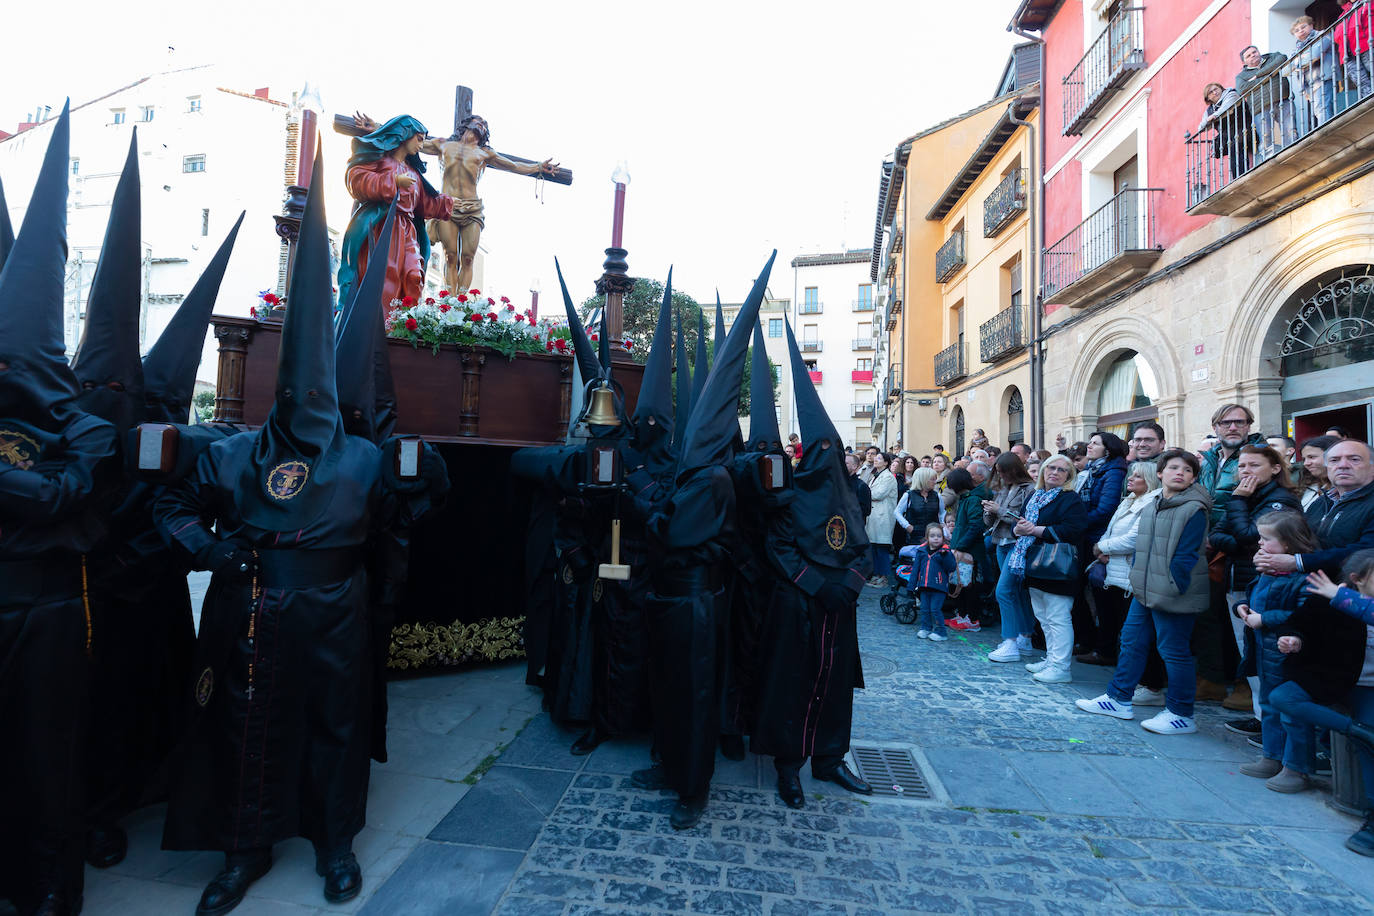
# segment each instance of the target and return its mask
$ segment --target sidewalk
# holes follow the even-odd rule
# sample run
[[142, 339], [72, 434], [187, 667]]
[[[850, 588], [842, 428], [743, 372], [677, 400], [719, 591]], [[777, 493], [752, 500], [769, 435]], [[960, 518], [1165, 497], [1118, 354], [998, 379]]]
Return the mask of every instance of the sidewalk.
[[[933, 645], [877, 611], [876, 593], [869, 589], [859, 607], [867, 689], [856, 694], [854, 742], [915, 748], [948, 798], [934, 803], [855, 797], [803, 774], [808, 807], [791, 812], [776, 798], [771, 761], [751, 756], [739, 764], [719, 758], [710, 805], [701, 825], [678, 834], [667, 825], [672, 796], [634, 789], [627, 774], [647, 763], [647, 740], [616, 741], [581, 759], [567, 752], [577, 733], [553, 726], [515, 664], [392, 683], [391, 763], [374, 767], [367, 826], [356, 846], [364, 871], [364, 895], [341, 908], [325, 905], [305, 841], [281, 845], [274, 870], [254, 887], [238, 914], [502, 914], [508, 916], [663, 911], [736, 914], [1095, 913], [1143, 911], [1364, 913], [1374, 907], [1374, 867], [1341, 845], [1359, 823], [1326, 807], [1324, 792], [1280, 796], [1235, 769], [1255, 752], [1220, 726], [1230, 715], [1214, 705], [1199, 707], [1197, 736], [1155, 736], [1130, 723], [1077, 712], [1072, 699], [1100, 694], [1110, 671], [1076, 665], [1074, 685], [1037, 685], [1020, 666], [987, 662], [996, 634], [971, 634]], [[130, 858], [108, 873], [87, 872], [87, 913], [190, 913], [221, 857], [157, 851], [162, 809], [150, 809], [132, 823]]]

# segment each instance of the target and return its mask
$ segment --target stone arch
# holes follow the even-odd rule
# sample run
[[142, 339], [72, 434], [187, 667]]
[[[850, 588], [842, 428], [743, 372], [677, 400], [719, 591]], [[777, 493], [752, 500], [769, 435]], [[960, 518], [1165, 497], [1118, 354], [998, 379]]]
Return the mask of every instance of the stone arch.
[[953, 457], [957, 458], [961, 456], [968, 445], [966, 423], [966, 418], [962, 406], [956, 404], [951, 411], [949, 439]]
[[1282, 310], [1307, 281], [1331, 269], [1354, 263], [1374, 263], [1374, 211], [1366, 210], [1343, 214], [1295, 235], [1260, 268], [1233, 311], [1218, 367], [1217, 392], [1220, 398], [1245, 403], [1257, 413], [1257, 428], [1278, 428], [1282, 413], [1280, 391], [1282, 386], [1281, 363], [1277, 355], [1277, 344], [1283, 334], [1285, 321], [1280, 320]]
[[1020, 402], [1021, 410], [1021, 437], [1019, 441], [1026, 441], [1028, 412], [1024, 394], [1018, 386], [1013, 384], [1006, 387], [1001, 393], [996, 420], [998, 435], [994, 441], [1002, 448], [1008, 447], [1012, 440], [1012, 432], [1010, 410], [1014, 398]]
[[1061, 424], [1069, 427], [1071, 439], [1083, 438], [1095, 428], [1098, 417], [1097, 394], [1114, 361], [1122, 352], [1133, 351], [1142, 355], [1154, 371], [1159, 393], [1153, 401], [1169, 441], [1180, 441], [1184, 387], [1180, 362], [1165, 330], [1146, 317], [1120, 313], [1097, 326], [1079, 348], [1070, 373], [1065, 408], [1072, 413], [1061, 418]]

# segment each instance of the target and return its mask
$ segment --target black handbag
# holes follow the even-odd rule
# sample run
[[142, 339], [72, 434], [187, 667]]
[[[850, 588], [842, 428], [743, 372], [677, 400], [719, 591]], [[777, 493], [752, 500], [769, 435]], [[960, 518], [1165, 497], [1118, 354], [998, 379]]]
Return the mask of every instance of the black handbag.
[[1068, 543], [1037, 540], [1027, 552], [1025, 574], [1026, 579], [1058, 581], [1070, 581], [1076, 579], [1081, 575], [1076, 546]]

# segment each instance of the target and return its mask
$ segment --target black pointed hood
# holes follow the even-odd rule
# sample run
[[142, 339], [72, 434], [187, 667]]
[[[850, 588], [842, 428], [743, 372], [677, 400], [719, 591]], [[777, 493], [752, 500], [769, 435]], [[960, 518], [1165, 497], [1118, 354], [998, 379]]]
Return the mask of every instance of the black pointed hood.
[[705, 316], [703, 311], [698, 308], [698, 334], [693, 365], [692, 384], [692, 398], [693, 408], [698, 403], [710, 372], [710, 361], [707, 353]]
[[9, 252], [15, 241], [3, 188], [3, 183], [0, 183], [0, 271], [2, 271]]
[[584, 387], [601, 375], [601, 366], [591, 342], [579, 317], [565, 283], [558, 260], [555, 258], [555, 266], [564, 302], [568, 324], [581, 379], [581, 383]]
[[749, 450], [754, 452], [783, 454], [774, 398], [770, 361], [767, 355], [761, 322], [756, 322], [753, 331], [753, 340], [751, 368]]
[[753, 326], [756, 321], [776, 254], [774, 250], [741, 308], [733, 327], [720, 350], [699, 398], [695, 400], [680, 452], [677, 474], [678, 481], [700, 468], [725, 465], [734, 454], [734, 443], [738, 435], [738, 405], [741, 380]]
[[837, 568], [849, 568], [865, 561], [869, 544], [865, 530], [865, 523], [845, 467], [843, 443], [817, 394], [789, 323], [785, 323], [798, 419], [804, 452], [793, 473], [794, 498], [790, 504], [793, 520], [793, 532], [799, 548], [808, 559], [819, 565]]
[[713, 349], [715, 353], [719, 353], [726, 336], [722, 307], [718, 290], [716, 294], [715, 323], [713, 341]]
[[80, 388], [66, 358], [63, 326], [70, 129], [68, 103], [57, 118], [24, 219], [0, 275], [0, 362], [9, 367], [0, 372], [0, 418], [20, 421], [49, 432], [58, 431], [80, 412], [73, 402]]
[[338, 463], [346, 444], [335, 384], [334, 340], [329, 240], [326, 226], [322, 158], [317, 144], [313, 173], [297, 244], [289, 302], [281, 332], [274, 403], [263, 426], [257, 431], [255, 447], [238, 482], [238, 506], [241, 517], [252, 525], [271, 531], [291, 531], [307, 526], [327, 510], [334, 495]]
[[685, 340], [680, 313], [675, 315], [675, 355], [676, 377], [675, 384], [676, 396], [675, 419], [674, 427], [675, 433], [674, 441], [679, 444], [686, 431], [692, 405], [692, 381], [685, 344]]
[[114, 424], [121, 435], [142, 420], [144, 401], [139, 329], [142, 300], [141, 198], [137, 135], [135, 128], [122, 174], [114, 192], [109, 218], [88, 300], [83, 331], [70, 365], [83, 389], [76, 402], [81, 409]]
[[201, 362], [207, 331], [224, 274], [245, 214], [241, 212], [233, 227], [152, 347], [143, 359], [144, 394], [145, 406], [144, 417], [146, 421], [184, 424], [188, 421], [194, 392], [195, 377]]
[[[386, 258], [371, 258], [362, 281], [345, 307], [337, 331], [335, 348], [336, 388], [345, 431], [379, 443], [376, 405], [377, 399], [377, 338], [382, 335], [383, 307], [382, 296], [387, 267]], [[394, 201], [389, 208], [374, 250], [389, 251], [396, 210]]]
[[632, 422], [636, 447], [645, 459], [646, 465], [655, 476], [672, 471], [673, 459], [671, 444], [673, 420], [671, 378], [672, 342], [672, 272], [670, 268], [652, 342], [644, 368], [641, 385]]

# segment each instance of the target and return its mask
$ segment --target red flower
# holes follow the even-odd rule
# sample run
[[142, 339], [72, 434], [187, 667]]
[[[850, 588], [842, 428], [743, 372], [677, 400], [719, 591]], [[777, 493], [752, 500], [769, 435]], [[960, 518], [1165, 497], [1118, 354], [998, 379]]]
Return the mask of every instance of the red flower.
[[633, 346], [633, 341], [626, 338], [623, 342], [625, 349], [628, 350]]
[[460, 303], [466, 303], [468, 300], [468, 295], [460, 293], [457, 298]]
[[565, 339], [560, 338], [555, 341], [555, 348], [561, 353], [567, 351], [567, 343]]
[[273, 293], [269, 292], [263, 295], [262, 298], [269, 306], [274, 306], [280, 303], [280, 297]]
[[599, 334], [594, 333], [590, 335], [590, 339], [593, 343], [599, 341]]
[[488, 305], [493, 306], [496, 304], [494, 299], [490, 297], [487, 297], [487, 301]]
[[438, 307], [441, 313], [446, 313], [451, 310], [451, 306], [445, 303], [441, 303]]
[[449, 296], [449, 290], [440, 290], [439, 294], [440, 298]]
[[418, 323], [416, 319], [412, 317], [408, 317], [405, 323], [406, 329], [410, 331], [414, 331], [418, 329]]
[[478, 313], [474, 313], [468, 316], [468, 320], [472, 322], [479, 322], [482, 320], [482, 316]]
[[508, 299], [505, 308], [506, 311], [511, 312], [515, 311], [515, 307], [513, 305], [509, 304]]
[[486, 316], [490, 321], [495, 322], [499, 319], [495, 312], [489, 312]]
[[515, 317], [515, 321], [518, 323], [523, 323], [525, 316], [517, 314]]
[[414, 298], [410, 296], [404, 296], [402, 303], [402, 308], [409, 309], [414, 306], [415, 302]]
[[476, 297], [480, 295], [480, 290], [476, 289], [471, 289], [468, 291], [470, 296]]
[[552, 352], [554, 345], [553, 341], [547, 341], [545, 345], [547, 352]]
[[500, 298], [503, 303], [509, 303], [510, 301], [508, 297], [504, 296], [500, 297]]
[[427, 297], [425, 300], [425, 304], [432, 306], [435, 304], [435, 299], [431, 297]]

